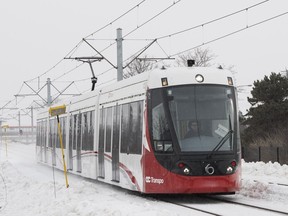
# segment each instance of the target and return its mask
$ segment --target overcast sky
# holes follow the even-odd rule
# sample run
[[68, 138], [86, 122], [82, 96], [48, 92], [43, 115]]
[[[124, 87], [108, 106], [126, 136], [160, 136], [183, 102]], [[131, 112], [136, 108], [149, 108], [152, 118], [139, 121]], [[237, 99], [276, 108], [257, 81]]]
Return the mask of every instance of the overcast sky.
[[[56, 0], [45, 1], [33, 0], [10, 0], [1, 2], [0, 13], [0, 69], [1, 73], [0, 86], [0, 107], [13, 100], [7, 107], [16, 107], [24, 108], [40, 98], [34, 97], [17, 98], [17, 106], [14, 95], [31, 93], [31, 89], [22, 83], [25, 82], [35, 90], [44, 85], [48, 77], [55, 81], [54, 85], [61, 91], [73, 81], [77, 81], [69, 87], [70, 94], [82, 92], [90, 88], [91, 72], [87, 63], [79, 67], [80, 63], [74, 60], [62, 60], [80, 42], [83, 38], [94, 39], [87, 41], [100, 51], [108, 47], [102, 54], [116, 65], [116, 48], [113, 44], [115, 41], [117, 28], [123, 28], [123, 36], [135, 29], [138, 29], [125, 37], [123, 44], [124, 60], [148, 44], [154, 39], [209, 22], [215, 19], [248, 7], [264, 1], [258, 0], [217, 0], [204, 0], [200, 1], [184, 0], [177, 1], [165, 0], [147, 0], [143, 2], [139, 0], [114, 1], [110, 0], [101, 1], [89, 0]], [[288, 66], [287, 58], [288, 54], [288, 14], [250, 28], [212, 43], [206, 43], [217, 38], [278, 15], [288, 11], [288, 0], [271, 0], [264, 3], [224, 19], [200, 27], [176, 36], [160, 39], [143, 54], [152, 57], [163, 57], [172, 56], [187, 49], [203, 44], [203, 48], [209, 48], [211, 52], [217, 56], [213, 61], [217, 67], [219, 63], [226, 66], [234, 65], [237, 85], [251, 85], [255, 79], [261, 79], [272, 72], [284, 71]], [[107, 62], [103, 61], [93, 64], [96, 76], [105, 72], [104, 75], [98, 76], [99, 83], [103, 83], [116, 77], [115, 70], [106, 71], [112, 67]], [[97, 54], [83, 41], [72, 54], [71, 57], [90, 56]], [[240, 109], [244, 112], [250, 106], [244, 101], [248, 94], [240, 93]], [[115, 19], [139, 3], [141, 4], [122, 18], [111, 23]], [[4, 117], [9, 114], [13, 115], [19, 111], [0, 111], [0, 116]], [[174, 5], [146, 24], [142, 24], [171, 5]], [[110, 23], [107, 27], [91, 36], [94, 31]], [[44, 88], [40, 93], [46, 95]], [[77, 68], [70, 72], [72, 68]], [[17, 124], [15, 120], [12, 124]]]

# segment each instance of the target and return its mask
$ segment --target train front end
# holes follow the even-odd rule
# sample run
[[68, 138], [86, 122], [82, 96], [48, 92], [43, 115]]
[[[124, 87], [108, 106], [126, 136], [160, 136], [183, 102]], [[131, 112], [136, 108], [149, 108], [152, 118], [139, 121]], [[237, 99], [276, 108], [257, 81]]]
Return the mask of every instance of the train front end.
[[241, 152], [236, 89], [233, 85], [233, 79], [228, 71], [217, 69], [193, 67], [189, 68], [160, 70], [150, 75], [148, 82], [146, 114], [146, 136], [142, 161], [144, 193], [225, 193], [230, 194], [239, 191], [241, 175]]

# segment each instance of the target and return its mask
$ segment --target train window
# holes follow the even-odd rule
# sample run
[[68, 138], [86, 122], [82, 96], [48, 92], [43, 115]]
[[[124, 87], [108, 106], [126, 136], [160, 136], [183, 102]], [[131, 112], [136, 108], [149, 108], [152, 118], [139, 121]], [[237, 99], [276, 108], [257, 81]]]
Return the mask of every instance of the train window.
[[95, 111], [91, 111], [83, 113], [82, 118], [83, 118], [82, 131], [82, 150], [93, 150], [93, 142], [94, 124], [93, 117], [95, 117]]
[[112, 134], [112, 107], [109, 107], [108, 109], [107, 107], [106, 123], [106, 139], [105, 148], [105, 152], [111, 152], [111, 148]]
[[88, 115], [88, 127], [89, 125], [88, 134], [88, 150], [93, 150], [94, 140], [94, 127], [95, 111], [90, 111], [90, 115]]
[[82, 119], [82, 115], [80, 113], [76, 116], [78, 116], [77, 129], [77, 146], [76, 144], [77, 156], [79, 157], [80, 154], [79, 153], [81, 150], [81, 129]]
[[58, 132], [58, 126], [57, 121], [54, 117], [54, 137], [55, 141], [54, 139], [55, 145], [56, 148], [60, 148], [60, 144]]
[[51, 147], [55, 146], [54, 131], [54, 119], [50, 119], [49, 122], [49, 128], [50, 126], [49, 130], [50, 128], [49, 135], [49, 141], [48, 146]]
[[74, 129], [73, 131], [74, 125], [74, 119], [72, 114], [70, 117], [69, 132], [69, 158], [72, 158], [72, 153], [73, 139]]
[[116, 150], [114, 149], [119, 149], [119, 136], [120, 120], [120, 107], [117, 105], [115, 108], [114, 106], [113, 122], [113, 149]]
[[154, 91], [152, 97], [152, 103], [156, 105], [155, 106], [152, 111], [152, 116], [154, 117], [152, 123], [153, 131], [152, 135], [153, 139], [153, 143], [155, 151], [160, 152], [173, 152], [172, 139], [167, 119], [165, 115], [164, 106], [161, 99], [162, 97], [162, 92], [160, 91]]
[[38, 121], [37, 123], [36, 134], [36, 146], [40, 146], [42, 144], [40, 143], [41, 131], [42, 121]]
[[130, 114], [132, 118], [131, 124], [132, 123], [131, 127], [132, 135], [132, 139], [130, 143], [130, 153], [135, 154], [141, 154], [142, 138], [142, 113], [143, 115], [142, 108], [142, 102], [134, 102], [136, 103], [131, 103], [131, 112]]
[[103, 107], [100, 112], [99, 127], [99, 149], [103, 149], [104, 147], [104, 140], [105, 136], [104, 138], [105, 130], [105, 110]]
[[88, 135], [88, 113], [86, 112], [84, 113], [82, 113], [83, 124], [82, 125], [82, 150], [89, 150], [87, 149]]
[[[60, 124], [62, 139], [63, 148], [65, 149], [66, 147], [66, 136], [65, 127], [66, 117], [61, 117], [60, 120]], [[57, 126], [57, 131], [58, 137], [57, 135], [58, 143], [60, 143], [60, 141], [58, 131], [58, 124]], [[56, 122], [57, 124], [57, 121]]]
[[125, 104], [122, 106], [121, 125], [121, 153], [140, 154], [141, 154], [142, 140], [142, 128], [143, 120], [142, 122], [143, 108], [143, 103], [144, 102], [140, 101], [138, 102], [134, 102], [129, 104]]
[[129, 152], [129, 151], [128, 147], [130, 130], [129, 125], [129, 104], [125, 104], [123, 105], [122, 105], [121, 122], [121, 146], [120, 151], [121, 153], [125, 153]]
[[73, 150], [76, 150], [77, 136], [77, 119], [78, 115], [73, 115], [73, 140], [72, 138], [73, 142]]
[[[236, 129], [235, 124], [236, 115], [235, 108], [235, 98], [232, 93], [233, 89], [230, 87], [218, 85], [190, 85], [160, 89], [156, 89], [152, 91], [151, 98], [151, 114], [150, 118], [152, 129], [152, 140], [155, 151], [166, 151], [165, 149], [170, 151], [172, 142], [167, 142], [173, 138], [173, 145], [179, 144], [180, 151], [185, 152], [191, 151], [195, 152], [212, 151], [220, 143], [219, 151], [229, 151], [233, 150], [232, 140], [234, 136], [233, 134]], [[170, 130], [177, 136], [171, 137]]]
[[68, 160], [69, 158], [68, 163], [69, 161], [68, 165], [68, 168], [72, 170], [73, 168], [73, 153], [72, 155], [73, 144], [74, 128], [74, 119], [72, 114], [68, 114], [70, 115], [69, 122], [70, 120], [69, 125], [69, 143]]
[[42, 130], [42, 136], [41, 136], [43, 140], [40, 142], [42, 142], [44, 147], [48, 146], [46, 145], [47, 141], [47, 122], [45, 119], [42, 123], [42, 128], [41, 126]]

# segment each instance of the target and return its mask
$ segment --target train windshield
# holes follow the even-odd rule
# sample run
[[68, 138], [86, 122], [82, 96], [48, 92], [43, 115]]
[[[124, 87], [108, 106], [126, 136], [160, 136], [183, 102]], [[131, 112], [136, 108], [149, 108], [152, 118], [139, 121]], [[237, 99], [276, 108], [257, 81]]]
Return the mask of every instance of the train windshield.
[[237, 127], [236, 103], [234, 88], [229, 86], [215, 85], [189, 85], [185, 86], [180, 86], [151, 90], [151, 105], [150, 125], [152, 136], [152, 140], [155, 152], [172, 152], [178, 149], [181, 152], [212, 152], [211, 154], [217, 151], [232, 151], [236, 147], [233, 142]]

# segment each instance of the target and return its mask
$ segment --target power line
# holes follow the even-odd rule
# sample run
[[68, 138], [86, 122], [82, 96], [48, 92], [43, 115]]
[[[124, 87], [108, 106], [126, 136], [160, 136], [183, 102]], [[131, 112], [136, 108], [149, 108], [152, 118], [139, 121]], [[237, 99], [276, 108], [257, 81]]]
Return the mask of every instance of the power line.
[[278, 18], [287, 14], [288, 14], [288, 12], [287, 12], [280, 14], [267, 19], [261, 21], [246, 27], [232, 32], [224, 35], [222, 36], [211, 40], [203, 43], [199, 45], [193, 47], [177, 53], [172, 55], [170, 55], [170, 57], [179, 55], [181, 54], [197, 48], [211, 43], [222, 39], [232, 35], [236, 34], [245, 30], [249, 28], [251, 28], [259, 25], [272, 20]]
[[[207, 25], [220, 20], [223, 19], [230, 17], [239, 13], [268, 2], [270, 0], [266, 0], [246, 8], [218, 18], [199, 25], [171, 34], [156, 38], [159, 40], [167, 37], [171, 37], [191, 30], [200, 27], [204, 27], [202, 26]], [[288, 12], [285, 12], [285, 13], [278, 15], [262, 21], [249, 26], [247, 25], [246, 27], [222, 36], [206, 42], [194, 47], [170, 56], [175, 56], [191, 50], [204, 45], [208, 44], [235, 34], [245, 30], [246, 29], [253, 27], [285, 15], [288, 13]], [[146, 21], [136, 28], [132, 30], [123, 37], [126, 37], [134, 32], [160, 15], [176, 4], [182, 0], [177, 0], [179, 1], [175, 2], [171, 5], [152, 17]], [[91, 34], [85, 37], [86, 38], [92, 36], [98, 32], [102, 30], [124, 16], [128, 13], [136, 8], [141, 4], [145, 2], [147, 0], [144, 0], [108, 24], [99, 29]], [[63, 60], [62, 58], [60, 61], [56, 63], [53, 67], [43, 73], [39, 76], [33, 79], [26, 81], [28, 82], [32, 81], [48, 73], [60, 64]], [[54, 81], [70, 73], [80, 67], [83, 63], [81, 64], [76, 66], [76, 67], [69, 70], [53, 80]], [[71, 55], [73, 55], [76, 51], [81, 45], [83, 41], [82, 39], [66, 56]], [[108, 72], [114, 68], [112, 68], [103, 72], [98, 75], [99, 76]], [[158, 42], [157, 43], [164, 53], [168, 56], [167, 54]], [[23, 87], [23, 83], [21, 87], [20, 93]], [[105, 48], [102, 52], [108, 48]], [[109, 47], [113, 45], [113, 44], [109, 46]]]
[[168, 35], [162, 36], [157, 38], [158, 40], [173, 36], [184, 33], [191, 30], [213, 23], [218, 21], [235, 15], [242, 12], [260, 5], [265, 3], [269, 1], [270, 0], [266, 0], [261, 2], [248, 7], [237, 11], [226, 15], [212, 20], [195, 26], [179, 31]]
[[142, 1], [127, 11], [112, 21], [104, 26], [100, 28], [94, 32], [83, 38], [86, 39], [91, 36], [92, 36], [102, 30], [111, 25], [115, 22], [123, 17], [127, 14], [134, 10], [134, 9], [139, 7], [140, 5], [146, 1], [147, 0], [144, 0]]
[[[133, 29], [125, 35], [124, 34], [123, 39], [137, 30], [153, 20], [157, 17], [164, 13], [165, 12], [169, 9], [171, 8], [181, 1], [182, 0], [178, 0], [178, 1], [175, 2], [175, 1], [170, 5], [163, 10], [162, 10], [158, 13], [144, 22], [140, 25]], [[107, 49], [116, 44], [116, 42], [115, 42], [111, 44], [102, 50], [100, 51], [103, 52], [107, 50]], [[151, 40], [150, 39], [147, 39], [147, 40]], [[151, 39], [152, 40], [153, 40], [155, 39]]]
[[[65, 57], [60, 60], [52, 67], [38, 76], [29, 80], [25, 81], [27, 82], [34, 81], [32, 80], [38, 79], [38, 78], [43, 76], [50, 72], [52, 70], [56, 68], [64, 59], [66, 57], [70, 55], [76, 51], [83, 42], [83, 40], [81, 40], [75, 47], [65, 55]], [[123, 17], [145, 2], [147, 0], [142, 0], [142, 1], [127, 11], [125, 12], [121, 15], [107, 24], [97, 30], [85, 37], [85, 39], [95, 34], [104, 29], [115, 22]]]
[[175, 2], [175, 1], [170, 5], [166, 8], [155, 15], [146, 21], [136, 28], [132, 30], [122, 37], [124, 38], [131, 34], [148, 23], [156, 18], [171, 8], [181, 1], [182, 0], [178, 0], [178, 1]]
[[[261, 24], [277, 18], [283, 16], [287, 14], [288, 12], [286, 12], [281, 14], [264, 20], [249, 26], [247, 25], [246, 27], [230, 33], [214, 39], [203, 43], [194, 47], [188, 49], [177, 53], [169, 56], [165, 51], [160, 45], [156, 39], [156, 41], [161, 50], [165, 53], [168, 58], [170, 58], [181, 54], [186, 52], [197, 48], [214, 42], [227, 37], [235, 34], [245, 30], [249, 28], [251, 28]], [[220, 18], [215, 19], [206, 23], [205, 25], [219, 20], [224, 18], [224, 17], [226, 18], [232, 15], [232, 14], [234, 15], [240, 12], [246, 11], [248, 9], [252, 8], [269, 1], [270, 0], [265, 0], [267, 1], [264, 1], [246, 8], [235, 12], [228, 15], [224, 16]], [[110, 69], [99, 74], [96, 76], [99, 76], [106, 73], [113, 69], [112, 67], [111, 69]], [[142, 51], [143, 49], [143, 47], [140, 51], [136, 52], [136, 54]], [[126, 61], [131, 58], [131, 56], [125, 60]], [[160, 39], [165, 38], [163, 37], [161, 38], [157, 38]], [[198, 26], [202, 26], [202, 23], [201, 25]], [[181, 32], [183, 32], [182, 30]]]
[[77, 69], [85, 63], [83, 62], [73, 68], [67, 71], [58, 77], [52, 80], [53, 81], [55, 82], [57, 80], [70, 73]]
[[[81, 40], [76, 46], [65, 55], [65, 57], [60, 60], [52, 67], [47, 70], [43, 73], [36, 77], [26, 81], [27, 82], [31, 82], [45, 75], [57, 67], [65, 58], [66, 57], [70, 55], [70, 57], [73, 53], [77, 52], [76, 51], [80, 46], [83, 42], [83, 40]], [[89, 35], [84, 38], [87, 38], [106, 28], [107, 27], [123, 17], [132, 11], [136, 8], [137, 8], [147, 0], [142, 0], [142, 1], [118, 17], [102, 27], [95, 31]], [[82, 65], [83, 65], [83, 63], [79, 65], [72, 69], [71, 69], [63, 74], [57, 78], [53, 79], [56, 80], [70, 73], [75, 70]], [[23, 83], [18, 93], [19, 95], [22, 90], [24, 83]]]
[[[123, 36], [123, 38], [126, 37], [134, 32], [145, 25], [153, 20], [165, 12], [169, 9], [171, 8], [181, 1], [182, 0], [177, 0], [179, 1], [174, 2], [163, 10], [162, 10], [158, 13], [144, 22], [136, 28], [130, 31], [130, 32]], [[93, 33], [86, 37], [82, 39], [92, 48], [96, 51], [94, 47], [90, 44], [88, 42], [86, 38], [93, 35], [94, 34], [105, 28], [111, 24], [108, 24], [103, 27], [99, 29]], [[102, 50], [101, 49], [100, 53], [103, 52], [112, 46], [116, 44], [116, 42], [114, 42]], [[70, 70], [70, 71], [63, 74], [59, 77], [57, 79], [64, 76], [69, 73], [73, 71], [74, 69]], [[103, 72], [102, 73], [97, 75], [98, 76], [102, 75], [108, 72], [114, 68], [112, 68], [108, 70]], [[141, 4], [139, 3], [138, 5], [129, 10], [129, 12], [133, 9], [134, 9]], [[115, 67], [112, 63], [108, 61], [108, 63], [114, 67], [115, 69]], [[124, 16], [120, 16], [119, 18], [123, 17]], [[147, 40], [152, 40], [150, 39], [144, 39]], [[113, 22], [117, 20], [116, 18]], [[143, 3], [144, 1], [140, 2]], [[99, 54], [98, 50], [97, 53]], [[125, 16], [127, 14], [126, 12]], [[142, 40], [144, 40], [143, 38]], [[129, 58], [131, 58], [130, 56]], [[56, 80], [55, 78], [54, 80]], [[111, 23], [112, 25], [112, 22]]]

